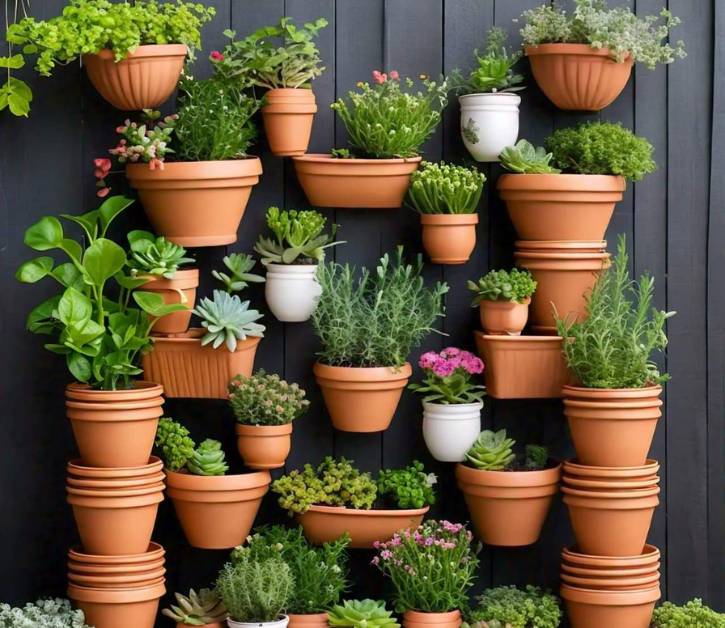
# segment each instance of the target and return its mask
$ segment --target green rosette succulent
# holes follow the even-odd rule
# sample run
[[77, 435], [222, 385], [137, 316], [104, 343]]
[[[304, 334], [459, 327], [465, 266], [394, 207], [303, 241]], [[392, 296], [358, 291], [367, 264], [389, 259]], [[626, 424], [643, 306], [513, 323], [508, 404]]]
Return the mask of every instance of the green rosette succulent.
[[133, 276], [140, 274], [147, 274], [172, 279], [180, 266], [194, 262], [193, 258], [186, 257], [186, 249], [168, 240], [162, 236], [156, 237], [151, 232], [140, 230], [132, 230], [127, 236], [130, 246], [130, 254], [127, 263]]
[[514, 462], [516, 457], [513, 451], [514, 439], [507, 438], [506, 429], [495, 432], [487, 430], [482, 431], [466, 454], [467, 461], [475, 468], [480, 470], [497, 471], [505, 470]]
[[553, 174], [560, 173], [560, 170], [550, 165], [554, 153], [549, 152], [543, 147], [536, 147], [525, 139], [521, 139], [515, 145], [504, 148], [499, 157], [502, 167], [514, 173], [523, 174]]
[[212, 299], [206, 298], [202, 299], [193, 311], [201, 320], [201, 324], [208, 331], [202, 338], [201, 343], [204, 347], [209, 344], [215, 349], [224, 343], [229, 351], [235, 352], [238, 340], [246, 340], [247, 336], [262, 337], [265, 329], [264, 325], [256, 323], [263, 315], [256, 310], [249, 308], [250, 301], [243, 301], [236, 295], [231, 295], [221, 290], [214, 290]]
[[190, 590], [188, 596], [180, 593], [175, 593], [176, 604], [171, 604], [169, 608], [163, 609], [162, 614], [181, 624], [192, 626], [203, 626], [217, 622], [224, 622], [228, 614], [219, 594], [214, 590], [203, 588], [197, 593], [194, 589]]
[[335, 605], [328, 612], [329, 625], [333, 627], [350, 628], [396, 628], [400, 626], [393, 616], [391, 611], [386, 608], [385, 602], [369, 599], [344, 601], [342, 605]]
[[219, 441], [211, 439], [206, 439], [196, 448], [192, 456], [187, 462], [187, 468], [189, 472], [195, 475], [214, 476], [224, 475], [229, 469], [225, 459], [225, 454]]

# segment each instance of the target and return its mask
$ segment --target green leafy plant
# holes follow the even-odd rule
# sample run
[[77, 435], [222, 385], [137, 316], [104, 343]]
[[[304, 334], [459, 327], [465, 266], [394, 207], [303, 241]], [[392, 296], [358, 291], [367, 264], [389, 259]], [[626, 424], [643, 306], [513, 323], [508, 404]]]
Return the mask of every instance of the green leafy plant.
[[377, 601], [370, 599], [362, 600], [345, 600], [342, 605], [336, 605], [328, 610], [328, 620], [330, 626], [344, 628], [400, 628], [400, 624], [394, 618], [391, 611], [387, 609], [384, 601]]
[[480, 201], [486, 176], [474, 168], [468, 168], [447, 164], [443, 161], [438, 164], [427, 162], [423, 162], [418, 170], [412, 174], [407, 196], [407, 204], [417, 211], [422, 214], [472, 214], [476, 212]]
[[696, 598], [681, 606], [676, 605], [671, 602], [665, 602], [659, 607], [654, 610], [652, 621], [652, 628], [725, 628], [725, 613], [719, 613], [703, 604], [701, 599]]
[[546, 147], [553, 155], [553, 163], [564, 171], [582, 174], [620, 175], [633, 181], [639, 181], [657, 168], [652, 158], [653, 148], [649, 141], [634, 134], [619, 123], [597, 122], [586, 122], [572, 128], [558, 129], [546, 140]]
[[423, 354], [420, 358], [418, 364], [424, 373], [424, 379], [421, 384], [415, 383], [410, 384], [409, 388], [424, 395], [423, 401], [445, 404], [462, 404], [480, 402], [485, 394], [485, 387], [473, 383], [472, 376], [482, 373], [484, 369], [484, 365], [481, 359], [469, 352], [453, 347], [449, 347], [439, 352], [430, 351]]
[[497, 431], [485, 430], [481, 432], [466, 454], [466, 458], [468, 465], [478, 470], [495, 471], [534, 471], [546, 468], [549, 463], [549, 453], [546, 447], [530, 444], [525, 446], [525, 453], [521, 456], [517, 456], [513, 449], [516, 444], [515, 439], [508, 438], [505, 428]]
[[175, 128], [178, 115], [174, 114], [166, 116], [162, 119], [160, 112], [147, 109], [142, 111], [142, 122], [140, 123], [126, 119], [123, 124], [116, 127], [116, 131], [120, 138], [116, 146], [108, 150], [109, 154], [115, 157], [119, 164], [134, 163], [148, 163], [152, 169], [161, 168], [166, 156], [175, 153], [170, 145], [174, 136]]
[[68, 600], [55, 598], [39, 600], [33, 603], [28, 603], [22, 607], [12, 607], [5, 603], [0, 604], [0, 626], [4, 628], [90, 628], [85, 623], [83, 610], [74, 610]]
[[406, 468], [390, 470], [381, 470], [377, 481], [378, 493], [382, 498], [391, 502], [396, 508], [405, 509], [416, 509], [435, 504], [436, 496], [433, 486], [437, 481], [435, 474], [428, 474], [424, 472], [423, 464], [416, 460]]
[[534, 294], [537, 284], [528, 270], [522, 270], [515, 268], [510, 271], [502, 270], [492, 270], [479, 279], [477, 283], [469, 280], [467, 285], [469, 290], [474, 293], [472, 307], [477, 307], [482, 301], [509, 301], [519, 303], [523, 303]]
[[347, 100], [339, 99], [331, 105], [346, 127], [352, 152], [356, 157], [371, 158], [401, 158], [417, 156], [422, 145], [434, 131], [441, 119], [443, 110], [447, 103], [448, 84], [444, 79], [438, 82], [425, 79], [423, 83], [425, 91], [412, 91], [415, 83], [409, 78], [405, 82], [408, 91], [404, 90], [397, 72], [383, 73], [376, 70], [373, 74], [374, 86], [364, 82], [357, 83], [360, 91], [349, 91]]
[[223, 623], [227, 616], [227, 611], [218, 593], [214, 590], [203, 588], [197, 593], [194, 589], [190, 590], [188, 596], [180, 593], [175, 593], [176, 604], [171, 604], [170, 607], [162, 610], [163, 615], [170, 618], [180, 624], [191, 626], [203, 626], [213, 623]]
[[478, 606], [470, 613], [472, 627], [480, 626], [507, 628], [558, 628], [562, 617], [559, 599], [555, 596], [535, 586], [528, 585], [524, 588], [518, 588], [514, 586], [503, 586], [487, 589], [482, 595], [477, 598]]
[[525, 139], [521, 139], [515, 145], [504, 148], [499, 157], [500, 162], [502, 167], [512, 172], [520, 174], [555, 174], [560, 172], [560, 170], [549, 165], [554, 155], [542, 147], [535, 147]]
[[676, 313], [661, 311], [653, 307], [654, 278], [645, 272], [636, 282], [630, 278], [625, 236], [620, 236], [616, 255], [611, 266], [601, 271], [593, 288], [586, 297], [586, 317], [579, 323], [557, 317], [557, 332], [568, 340], [564, 344], [564, 353], [568, 366], [581, 385], [588, 388], [640, 388], [665, 382], [670, 376], [661, 374], [652, 359], [653, 353], [664, 351], [667, 345], [666, 320]]
[[135, 230], [128, 233], [127, 237], [130, 245], [130, 254], [127, 263], [133, 276], [141, 275], [150, 275], [172, 279], [180, 266], [194, 262], [194, 258], [186, 257], [186, 248], [171, 242], [162, 236], [155, 237], [152, 233], [142, 230]]
[[549, 449], [543, 446], [532, 444], [527, 444], [525, 450], [525, 468], [529, 470], [538, 470], [543, 469], [547, 466], [549, 455]]
[[214, 290], [212, 299], [206, 297], [201, 300], [193, 311], [201, 320], [202, 326], [207, 330], [201, 341], [202, 347], [211, 344], [214, 350], [224, 343], [227, 349], [232, 352], [236, 350], [238, 340], [246, 340], [247, 336], [258, 337], [263, 337], [265, 326], [254, 322], [262, 318], [262, 314], [257, 311], [249, 308], [250, 301], [241, 301], [239, 297], [220, 290]]
[[222, 261], [229, 272], [227, 273], [215, 270], [212, 271], [212, 276], [219, 281], [223, 283], [226, 291], [231, 294], [235, 292], [239, 292], [246, 288], [251, 283], [264, 283], [265, 277], [250, 272], [257, 262], [250, 255], [246, 254], [233, 253], [224, 257]]
[[239, 423], [249, 425], [285, 425], [302, 416], [310, 404], [309, 400], [305, 399], [306, 393], [296, 382], [291, 384], [282, 379], [276, 374], [268, 374], [264, 370], [260, 370], [250, 377], [239, 375], [235, 376], [229, 383], [229, 402], [236, 418]]
[[[25, 60], [22, 54], [14, 52], [14, 46], [8, 42], [7, 47], [7, 55], [0, 57], [0, 70], [5, 70], [6, 78], [5, 83], [0, 86], [0, 112], [7, 108], [12, 115], [28, 117], [33, 96], [32, 91], [28, 84], [13, 75], [13, 71], [25, 67]], [[29, 6], [29, 0], [14, 0], [12, 11], [10, 7], [10, 0], [5, 0], [5, 15], [4, 23], [7, 31], [11, 24], [17, 23], [21, 17], [26, 17]]]
[[378, 366], [403, 366], [412, 349], [420, 344], [427, 334], [434, 331], [434, 322], [444, 314], [443, 296], [448, 290], [447, 284], [438, 282], [433, 288], [426, 287], [422, 275], [423, 263], [420, 254], [414, 264], [404, 264], [403, 250], [400, 246], [393, 262], [388, 254], [382, 256], [374, 274], [364, 268], [357, 279], [354, 267], [329, 262], [321, 265], [318, 271], [318, 280], [322, 288], [322, 294], [312, 317], [313, 329], [323, 345], [318, 355], [321, 362], [328, 365], [361, 367]]
[[195, 449], [193, 454], [187, 462], [187, 468], [193, 475], [212, 476], [224, 475], [229, 469], [225, 459], [225, 454], [219, 441], [211, 439], [206, 439]]
[[187, 428], [170, 418], [161, 418], [158, 425], [156, 434], [155, 443], [156, 447], [160, 450], [165, 466], [168, 470], [176, 472], [184, 468], [189, 460], [193, 457], [196, 445]]

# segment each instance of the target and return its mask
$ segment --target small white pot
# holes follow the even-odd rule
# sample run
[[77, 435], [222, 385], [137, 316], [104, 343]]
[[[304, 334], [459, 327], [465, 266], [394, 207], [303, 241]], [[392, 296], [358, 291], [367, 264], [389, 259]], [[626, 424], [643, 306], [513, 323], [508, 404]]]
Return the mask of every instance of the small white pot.
[[500, 152], [506, 147], [516, 143], [519, 130], [519, 106], [521, 99], [518, 95], [511, 93], [481, 93], [460, 96], [459, 100], [461, 111], [461, 135], [465, 146], [476, 161], [483, 162], [497, 162]]
[[423, 434], [425, 442], [431, 454], [436, 460], [444, 462], [461, 462], [481, 431], [481, 411], [483, 406], [482, 402], [466, 404], [440, 404], [423, 402]]
[[226, 621], [229, 628], [286, 628], [289, 622], [289, 617], [286, 615], [282, 615], [278, 620], [267, 622], [241, 622], [235, 621], [228, 617]]
[[316, 279], [317, 265], [296, 265], [268, 264], [267, 269], [265, 291], [265, 299], [273, 315], [281, 322], [303, 322], [308, 320], [315, 309], [322, 291], [321, 287]]

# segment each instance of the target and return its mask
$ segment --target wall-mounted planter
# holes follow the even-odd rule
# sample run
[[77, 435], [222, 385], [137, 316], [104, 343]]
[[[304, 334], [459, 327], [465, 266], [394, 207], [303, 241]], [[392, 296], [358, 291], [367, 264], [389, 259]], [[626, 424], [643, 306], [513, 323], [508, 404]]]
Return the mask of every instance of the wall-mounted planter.
[[85, 620], [89, 625], [101, 628], [154, 628], [160, 598], [167, 592], [163, 580], [159, 583], [142, 587], [118, 589], [101, 589], [85, 587], [70, 584], [67, 591], [68, 597], [84, 612]]
[[481, 431], [481, 411], [483, 406], [482, 402], [463, 404], [442, 404], [423, 402], [423, 424], [422, 428], [425, 443], [434, 459], [444, 462], [459, 462], [465, 459], [465, 455]]
[[257, 184], [262, 170], [261, 161], [256, 156], [244, 159], [220, 161], [178, 162], [166, 162], [163, 169], [158, 168], [151, 170], [147, 164], [129, 164], [126, 168], [126, 175], [131, 186], [137, 190], [142, 204], [155, 232], [184, 247], [196, 247], [217, 246], [236, 242], [238, 230], [253, 186]]
[[503, 149], [516, 143], [519, 130], [519, 105], [522, 99], [515, 93], [479, 93], [460, 96], [459, 101], [461, 111], [460, 122], [461, 137], [466, 148], [474, 159], [479, 162], [498, 162], [500, 153]]
[[238, 451], [246, 466], [255, 469], [270, 469], [283, 467], [291, 449], [291, 436], [293, 429], [292, 423], [282, 425], [247, 425], [237, 423], [235, 427], [237, 438]]
[[460, 610], [455, 610], [448, 612], [423, 612], [408, 610], [403, 613], [402, 624], [403, 628], [459, 628], [462, 623], [462, 618]]
[[328, 154], [307, 154], [293, 158], [298, 179], [311, 205], [319, 207], [362, 208], [400, 208], [410, 183], [410, 176], [418, 167], [422, 158], [417, 157], [394, 159], [343, 159], [335, 158]]
[[311, 89], [299, 88], [279, 88], [267, 91], [265, 95], [265, 104], [261, 110], [267, 139], [272, 153], [277, 156], [295, 156], [305, 154], [309, 144], [314, 116], [317, 110], [314, 93]]
[[321, 287], [316, 278], [317, 264], [300, 265], [268, 264], [267, 269], [265, 287], [265, 299], [272, 314], [281, 322], [303, 322], [308, 320], [314, 311], [322, 291]]
[[289, 614], [289, 628], [328, 628], [328, 613], [322, 613], [300, 614]]
[[423, 247], [433, 263], [452, 265], [464, 264], [468, 261], [476, 245], [476, 226], [479, 221], [478, 214], [420, 214], [420, 220], [422, 227], [422, 239]]
[[608, 626], [620, 628], [649, 628], [656, 601], [660, 599], [661, 595], [660, 588], [656, 586], [643, 590], [613, 592], [579, 588], [567, 585], [561, 585], [560, 594], [565, 601], [569, 620], [572, 628], [596, 628]]
[[196, 298], [196, 290], [199, 284], [199, 269], [194, 269], [176, 270], [173, 278], [169, 279], [162, 277], [146, 277], [150, 280], [138, 289], [158, 293], [163, 299], [165, 304], [176, 304], [183, 303], [188, 309], [165, 315], [156, 321], [152, 328], [152, 332], [160, 334], [177, 334], [187, 332]]
[[500, 335], [519, 336], [527, 324], [529, 308], [532, 299], [528, 297], [522, 302], [503, 300], [492, 301], [488, 300], [481, 301], [479, 305], [479, 315], [481, 324], [485, 334], [494, 335]]

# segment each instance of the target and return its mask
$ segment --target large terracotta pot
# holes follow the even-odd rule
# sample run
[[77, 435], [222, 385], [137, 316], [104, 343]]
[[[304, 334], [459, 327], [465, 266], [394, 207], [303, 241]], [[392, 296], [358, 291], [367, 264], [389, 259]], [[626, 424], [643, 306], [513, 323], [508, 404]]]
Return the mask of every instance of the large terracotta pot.
[[167, 592], [163, 581], [154, 585], [144, 587], [120, 589], [96, 589], [69, 584], [67, 592], [68, 596], [84, 613], [86, 623], [97, 628], [154, 628], [160, 598]]
[[662, 596], [658, 585], [645, 590], [625, 591], [600, 591], [563, 585], [560, 589], [560, 595], [565, 601], [569, 619], [572, 628], [602, 628], [606, 627], [627, 628], [649, 628], [656, 601]]
[[316, 362], [312, 368], [317, 382], [321, 389], [325, 403], [333, 425], [338, 430], [352, 432], [374, 432], [386, 430], [390, 425], [403, 392], [412, 373], [412, 366], [408, 363], [399, 368], [389, 367], [364, 368], [329, 366]]
[[66, 415], [70, 420], [77, 445], [84, 463], [91, 467], [134, 467], [148, 463], [159, 419], [163, 413], [162, 385], [146, 381], [134, 382], [134, 388], [126, 390], [105, 391], [92, 389], [87, 384], [71, 383], [66, 388]]
[[201, 346], [201, 339], [206, 330], [192, 327], [188, 332], [172, 337], [155, 337], [152, 351], [144, 355], [142, 361], [144, 372], [147, 376], [162, 383], [166, 397], [211, 398], [227, 399], [228, 395], [227, 387], [230, 380], [237, 375], [251, 376], [257, 347], [261, 339], [257, 337], [249, 337], [245, 340], [239, 340], [235, 351], [230, 353], [224, 344], [215, 350], [211, 345]]
[[579, 463], [603, 467], [636, 467], [645, 464], [652, 442], [663, 403], [660, 397], [662, 390], [661, 386], [653, 386], [640, 389], [598, 389], [568, 386], [563, 386], [564, 408]]
[[423, 612], [408, 610], [403, 615], [402, 626], [405, 628], [459, 628], [462, 623], [461, 611], [455, 610], [448, 612]]
[[176, 88], [187, 54], [187, 46], [182, 44], [160, 44], [156, 45], [140, 45], [120, 62], [116, 62], [114, 51], [105, 48], [96, 54], [84, 54], [82, 59], [90, 81], [103, 98], [118, 109], [129, 111], [139, 111], [143, 109], [155, 109], [169, 98]]
[[159, 334], [175, 334], [187, 332], [196, 298], [196, 289], [199, 284], [199, 269], [188, 269], [186, 270], [177, 270], [171, 280], [163, 277], [147, 276], [149, 282], [140, 287], [138, 290], [158, 293], [163, 299], [165, 304], [176, 304], [183, 303], [188, 310], [173, 312], [162, 317], [153, 324], [152, 331]]
[[311, 89], [299, 88], [279, 88], [267, 91], [265, 95], [265, 104], [261, 110], [267, 139], [272, 153], [277, 156], [292, 156], [305, 154], [309, 144], [314, 116], [317, 110], [314, 93]]
[[510, 547], [525, 546], [535, 543], [539, 537], [554, 496], [557, 492], [561, 473], [561, 465], [538, 471], [491, 471], [475, 469], [459, 463], [456, 467], [457, 484], [463, 493], [477, 535], [485, 544]]
[[89, 566], [93, 565], [116, 566], [124, 567], [129, 566], [142, 566], [162, 560], [165, 554], [164, 548], [157, 543], [151, 541], [144, 552], [124, 555], [96, 555], [87, 553], [79, 548], [71, 548], [68, 552], [69, 561]]
[[237, 241], [237, 232], [253, 187], [258, 183], [262, 168], [260, 158], [250, 157], [245, 159], [218, 161], [180, 162], [166, 162], [163, 167], [152, 170], [145, 164], [129, 164], [126, 168], [126, 175], [131, 186], [137, 190], [142, 204], [155, 232], [184, 247], [202, 247], [229, 244]]
[[478, 214], [420, 214], [420, 220], [422, 227], [422, 239], [423, 247], [433, 263], [452, 265], [463, 264], [468, 261], [476, 245], [476, 226], [479, 221]]
[[481, 301], [479, 307], [479, 313], [481, 324], [485, 334], [494, 335], [500, 335], [519, 336], [527, 323], [529, 306], [532, 298], [527, 297], [524, 302], [501, 300], [492, 301], [488, 300]]
[[578, 464], [576, 461], [568, 460], [563, 463], [564, 467], [564, 473], [571, 478], [580, 478], [593, 480], [608, 481], [612, 480], [625, 481], [647, 479], [655, 480], [660, 467], [659, 463], [655, 460], [651, 459], [647, 459], [644, 465], [628, 467], [606, 467]]
[[307, 154], [293, 158], [298, 179], [311, 205], [321, 207], [358, 208], [397, 208], [401, 206], [410, 182], [410, 176], [419, 166], [422, 157], [390, 159], [339, 159], [327, 154]]
[[606, 48], [596, 49], [586, 44], [558, 43], [549, 43], [536, 46], [525, 46], [525, 53], [530, 61], [533, 75], [541, 90], [558, 108], [567, 110], [598, 111], [608, 106], [619, 96], [629, 79], [633, 65], [631, 57], [622, 62], [612, 61], [610, 50]]
[[533, 398], [556, 398], [561, 396], [562, 387], [570, 379], [562, 350], [562, 338], [557, 336], [520, 336], [486, 335], [479, 331], [474, 331], [477, 351], [486, 365], [484, 375], [488, 396], [498, 399]]
[[167, 495], [172, 500], [176, 513], [189, 544], [194, 547], [206, 549], [229, 549], [241, 544], [251, 529], [263, 497], [267, 492], [271, 479], [269, 471], [260, 471], [252, 473], [220, 476], [201, 476], [167, 470]]
[[572, 548], [565, 547], [562, 552], [562, 559], [567, 564], [603, 570], [615, 569], [616, 570], [636, 568], [645, 568], [650, 569], [659, 564], [661, 554], [659, 549], [652, 545], [647, 544], [640, 554], [629, 556], [601, 556], [584, 554]]
[[375, 541], [387, 541], [399, 530], [417, 528], [430, 508], [399, 510], [368, 510], [317, 505], [313, 505], [297, 519], [310, 543], [317, 545], [336, 540], [347, 532], [351, 537], [350, 548], [371, 548]]
[[500, 196], [506, 203], [509, 215], [520, 238], [526, 241], [602, 241], [616, 204], [622, 198], [627, 183], [621, 176], [565, 174], [506, 174], [499, 177], [497, 185]]
[[237, 444], [239, 453], [244, 461], [245, 465], [253, 469], [270, 469], [283, 467], [291, 448], [291, 436], [293, 429], [292, 423], [277, 426], [245, 425], [237, 423], [235, 429], [237, 436]]
[[648, 574], [636, 576], [611, 577], [607, 578], [587, 576], [579, 576], [567, 573], [563, 571], [560, 576], [562, 583], [576, 587], [587, 588], [602, 591], [612, 591], [635, 590], [647, 589], [660, 583], [660, 572], [656, 570]]
[[300, 614], [289, 614], [289, 628], [328, 628], [328, 615], [327, 611], [322, 613]]

